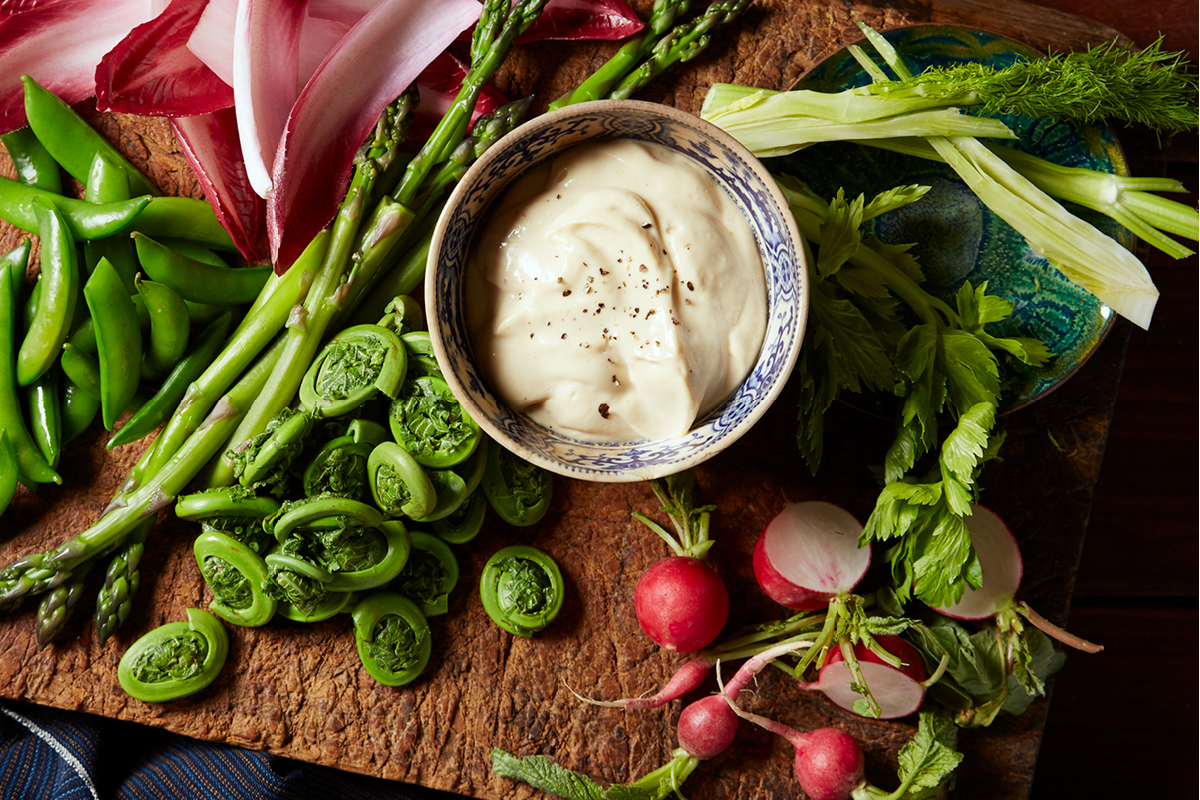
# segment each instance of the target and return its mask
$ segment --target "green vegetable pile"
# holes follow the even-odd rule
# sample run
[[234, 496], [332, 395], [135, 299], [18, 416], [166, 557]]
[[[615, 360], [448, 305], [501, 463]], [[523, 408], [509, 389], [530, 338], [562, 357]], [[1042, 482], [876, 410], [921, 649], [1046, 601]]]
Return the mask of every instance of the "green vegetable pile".
[[[58, 483], [61, 448], [98, 419], [112, 433], [110, 449], [156, 435], [98, 522], [52, 549], [0, 567], [0, 610], [42, 594], [36, 625], [41, 648], [61, 633], [93, 570], [103, 571], [94, 627], [102, 644], [127, 620], [136, 601], [141, 563], [159, 509], [198, 526], [193, 555], [213, 600], [134, 642], [120, 662], [120, 685], [133, 697], [156, 703], [198, 692], [217, 678], [229, 650], [225, 624], [255, 628], [276, 618], [312, 623], [347, 613], [365, 671], [384, 686], [403, 686], [419, 678], [434, 653], [429, 618], [446, 613], [460, 574], [454, 547], [471, 543], [491, 511], [510, 526], [534, 525], [551, 506], [553, 480], [486, 437], [443, 381], [413, 292], [422, 281], [434, 223], [448, 190], [489, 146], [522, 121], [532, 101], [521, 99], [469, 124], [479, 93], [547, 0], [486, 0], [470, 46], [470, 65], [460, 92], [433, 133], [410, 158], [405, 151], [416, 96], [410, 91], [390, 104], [355, 159], [353, 176], [337, 215], [285, 274], [227, 263], [233, 245], [205, 202], [164, 197], [66, 105], [29, 79], [25, 85], [30, 128], [3, 137], [19, 180], [0, 179], [0, 218], [40, 237], [40, 281], [22, 298], [29, 240], [0, 260], [0, 514], [22, 484]], [[824, 452], [824, 414], [845, 394], [880, 393], [895, 399], [895, 436], [879, 467], [880, 492], [859, 544], [886, 543], [891, 585], [743, 631], [699, 653], [703, 668], [789, 646], [772, 665], [798, 679], [832, 653], [860, 645], [887, 661], [880, 639], [904, 634], [921, 655], [939, 711], [921, 711], [916, 737], [900, 751], [899, 790], [888, 793], [860, 784], [858, 797], [930, 798], [953, 780], [955, 731], [1024, 710], [1063, 661], [1045, 636], [1008, 613], [1000, 626], [973, 631], [951, 619], [909, 616], [910, 600], [946, 607], [982, 581], [967, 525], [983, 468], [1000, 451], [1001, 374], [1009, 361], [1038, 367], [1055, 357], [1040, 340], [994, 333], [1014, 307], [982, 285], [963, 284], [949, 300], [929, 292], [916, 257], [869, 234], [870, 220], [924, 197], [927, 186], [897, 186], [872, 197], [820, 196], [793, 175], [778, 180], [812, 256], [810, 321], [799, 364], [799, 453], [815, 475]], [[1171, 236], [1197, 237], [1196, 210], [1153, 195], [1182, 189], [1177, 184], [1061, 168], [997, 143], [1014, 135], [991, 112], [1137, 121], [1171, 131], [1196, 126], [1195, 78], [1155, 45], [1137, 52], [1109, 46], [998, 71], [972, 67], [913, 76], [883, 38], [863, 29], [895, 78], [854, 47], [873, 84], [834, 96], [717, 85], [708, 93], [702, 114], [766, 158], [824, 141], [850, 140], [948, 163], [984, 201], [1074, 280], [1138, 324], [1148, 325], [1157, 293], [1137, 259], [1059, 205], [1063, 201], [1092, 207], [1176, 258], [1192, 252]], [[689, 0], [656, 0], [643, 34], [626, 43], [586, 81], [551, 105], [629, 96], [667, 69], [704, 51], [715, 30], [739, 17], [749, 0], [717, 0], [689, 17]], [[524, 545], [498, 551], [484, 569], [479, 588], [485, 611], [503, 631], [529, 638], [553, 621], [564, 602], [563, 574], [545, 553]], [[569, 798], [660, 798], [677, 791], [697, 760], [687, 753], [631, 785], [603, 788], [538, 756], [519, 759], [496, 750], [494, 771]], [[83, 200], [63, 196], [62, 170], [86, 186]], [[862, 715], [879, 716], [868, 686], [861, 681]]]

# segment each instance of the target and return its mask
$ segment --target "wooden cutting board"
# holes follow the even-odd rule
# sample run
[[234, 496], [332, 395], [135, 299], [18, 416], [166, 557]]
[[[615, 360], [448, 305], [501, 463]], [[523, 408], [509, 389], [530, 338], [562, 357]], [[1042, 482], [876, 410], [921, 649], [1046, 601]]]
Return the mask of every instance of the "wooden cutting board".
[[[39, 653], [33, 636], [34, 603], [0, 618], [0, 696], [153, 725], [193, 737], [268, 751], [292, 758], [483, 798], [532, 797], [539, 793], [491, 774], [489, 752], [497, 746], [519, 755], [541, 753], [602, 783], [631, 781], [669, 760], [680, 701], [656, 711], [630, 712], [582, 705], [570, 690], [603, 699], [641, 694], [660, 687], [683, 658], [662, 652], [641, 635], [633, 613], [632, 590], [644, 569], [667, 554], [664, 544], [629, 516], [657, 506], [647, 487], [556, 480], [554, 505], [542, 524], [519, 531], [492, 519], [477, 540], [459, 548], [463, 576], [447, 615], [433, 619], [435, 653], [425, 676], [407, 688], [382, 688], [360, 666], [346, 617], [307, 627], [278, 619], [262, 630], [232, 629], [228, 666], [212, 687], [192, 698], [153, 706], [128, 698], [116, 683], [119, 656], [137, 636], [209, 601], [190, 552], [196, 529], [164, 516], [147, 546], [140, 599], [126, 627], [102, 649], [96, 644], [89, 620], [91, 597], [62, 640]], [[984, 471], [985, 500], [1014, 526], [1027, 558], [1023, 597], [1052, 620], [1063, 621], [1067, 611], [1129, 329], [1122, 322], [1071, 381], [1036, 404], [1002, 419], [1005, 458]], [[696, 112], [710, 83], [724, 80], [784, 90], [856, 33], [855, 19], [883, 29], [922, 22], [980, 27], [1043, 48], [1076, 48], [1118, 38], [1114, 30], [1028, 4], [948, 0], [883, 3], [757, 0], [734, 30], [723, 32], [707, 53], [641, 96]], [[840, 406], [830, 414], [826, 461], [817, 480], [809, 475], [795, 448], [796, 387], [793, 382], [750, 435], [698, 470], [700, 499], [718, 505], [713, 519], [714, 553], [735, 600], [731, 627], [784, 616], [755, 585], [749, 557], [756, 535], [786, 500], [823, 499], [842, 504], [865, 520], [876, 492], [868, 465], [879, 461], [891, 435], [891, 424]], [[20, 494], [0, 521], [0, 563], [50, 547], [95, 521], [136, 459], [141, 444], [105, 452], [105, 432], [97, 425], [70, 445], [64, 457], [66, 483]], [[512, 637], [489, 623], [475, 590], [483, 561], [500, 546], [528, 542], [552, 554], [564, 571], [569, 590], [563, 613], [552, 627], [531, 641]], [[955, 797], [1011, 800], [1028, 794], [1048, 702], [1041, 699], [1019, 718], [1002, 717], [988, 730], [963, 732], [959, 746], [966, 754]], [[869, 780], [892, 786], [896, 753], [913, 732], [911, 724], [862, 721], [770, 674], [762, 676], [746, 705], [802, 729], [837, 723], [864, 743]], [[692, 800], [797, 796], [788, 746], [760, 730], [743, 725], [734, 747], [701, 767], [685, 787]], [[496, 82], [511, 98], [536, 92], [543, 106], [608, 56], [611, 44], [543, 43], [518, 51]], [[92, 114], [93, 123], [169, 192], [198, 196], [198, 188], [163, 120]], [[6, 251], [18, 237], [5, 228], [0, 243]]]

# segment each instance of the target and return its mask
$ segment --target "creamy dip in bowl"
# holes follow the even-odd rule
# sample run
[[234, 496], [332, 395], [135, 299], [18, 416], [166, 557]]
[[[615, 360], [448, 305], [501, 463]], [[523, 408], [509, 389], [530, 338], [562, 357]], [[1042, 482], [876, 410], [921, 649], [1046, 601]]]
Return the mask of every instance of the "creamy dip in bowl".
[[524, 173], [495, 205], [468, 262], [467, 311], [477, 361], [494, 388], [512, 409], [566, 435], [586, 440], [615, 442], [683, 436], [696, 420], [729, 397], [757, 362], [767, 323], [766, 278], [754, 233], [734, 201], [694, 161], [659, 144], [626, 138], [586, 143], [567, 150]]
[[460, 182], [437, 223], [427, 269], [426, 301], [434, 350], [451, 389], [487, 434], [520, 457], [559, 474], [595, 481], [635, 481], [676, 473], [718, 454], [752, 426], [782, 389], [795, 362], [806, 320], [808, 289], [803, 246], [785, 201], [762, 164], [724, 132], [692, 115], [662, 105], [638, 101], [600, 101], [567, 107], [535, 118], [493, 145]]

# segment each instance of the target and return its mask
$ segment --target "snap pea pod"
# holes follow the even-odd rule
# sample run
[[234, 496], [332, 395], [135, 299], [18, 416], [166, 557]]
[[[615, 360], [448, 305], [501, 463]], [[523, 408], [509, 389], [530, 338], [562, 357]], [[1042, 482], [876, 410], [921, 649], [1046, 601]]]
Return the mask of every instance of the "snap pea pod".
[[135, 289], [143, 299], [150, 323], [149, 335], [143, 355], [141, 366], [141, 376], [148, 380], [160, 379], [176, 366], [186, 353], [190, 331], [190, 317], [186, 303], [179, 294], [168, 286], [158, 282], [141, 280], [139, 276], [135, 281]]
[[31, 233], [38, 233], [35, 204], [39, 200], [52, 204], [63, 216], [74, 239], [82, 241], [112, 236], [128, 229], [141, 210], [150, 202], [150, 197], [142, 196], [123, 201], [107, 203], [90, 203], [82, 199], [67, 197], [0, 176], [0, 218], [18, 228]]
[[[42, 455], [53, 468], [57, 469], [61, 446], [60, 376], [61, 370], [56, 363], [25, 389], [28, 415], [28, 428]], [[40, 279], [31, 290], [25, 304], [23, 330], [27, 331], [35, 314], [41, 293]]]
[[101, 153], [127, 167], [132, 192], [137, 195], [160, 195], [161, 193], [153, 183], [126, 159], [85, 120], [58, 96], [40, 85], [28, 75], [23, 75], [25, 109], [30, 128], [53, 158], [71, 175], [85, 185], [95, 154]]
[[23, 287], [25, 275], [28, 263], [28, 259], [31, 249], [31, 241], [27, 237], [22, 239], [21, 243], [0, 257], [0, 265], [7, 265], [11, 266], [10, 279], [14, 298], [18, 298]]
[[118, 273], [107, 259], [101, 259], [84, 288], [84, 295], [94, 320], [100, 373], [101, 416], [106, 430], [112, 431], [117, 419], [129, 406], [137, 393], [143, 352], [142, 340], [134, 305]]
[[185, 240], [197, 245], [226, 252], [237, 252], [235, 243], [220, 223], [207, 201], [196, 198], [173, 196], [151, 197], [133, 220], [130, 229], [144, 234], [155, 239], [168, 239]]
[[13, 264], [6, 260], [0, 260], [0, 428], [5, 430], [17, 460], [18, 468], [14, 474], [19, 474], [22, 481], [29, 483], [61, 483], [61, 477], [45, 460], [29, 432], [22, 414], [15, 378], [16, 370], [17, 307], [15, 285], [12, 278]]
[[61, 455], [62, 441], [62, 432], [61, 369], [55, 365], [28, 387], [27, 395], [30, 432], [41, 453], [49, 465], [56, 469]]
[[223, 258], [212, 248], [200, 243], [185, 239], [167, 236], [155, 236], [146, 234], [165, 247], [189, 258], [218, 267], [228, 267], [230, 263]]
[[19, 466], [16, 452], [6, 428], [0, 428], [0, 516], [5, 511], [15, 495], [18, 483], [18, 472]]
[[51, 204], [35, 203], [41, 247], [41, 296], [32, 320], [19, 349], [17, 357], [17, 382], [27, 387], [53, 364], [66, 340], [72, 325], [78, 298], [79, 267], [75, 243], [61, 214]]
[[235, 322], [240, 322], [244, 317], [244, 307], [238, 306], [195, 303], [185, 300], [185, 306], [187, 307], [189, 320], [193, 326], [206, 326], [224, 314], [229, 313]]
[[[67, 343], [91, 355], [95, 355], [97, 351], [95, 331], [95, 325], [89, 313], [80, 313], [86, 310], [86, 304], [81, 308], [77, 308], [76, 322], [68, 338]], [[150, 317], [143, 298], [136, 294], [131, 296], [138, 319], [139, 329], [143, 336], [149, 333], [150, 327]]]
[[61, 389], [61, 443], [63, 448], [90, 427], [100, 410], [100, 402], [98, 394], [93, 394], [72, 381], [64, 373]]
[[0, 140], [4, 145], [15, 167], [18, 180], [22, 183], [62, 194], [61, 168], [30, 128], [26, 127], [0, 135]]
[[274, 268], [268, 266], [233, 268], [214, 266], [173, 251], [146, 235], [136, 231], [132, 234], [143, 270], [151, 279], [170, 286], [182, 297], [193, 302], [215, 304], [236, 304], [251, 303], [263, 288]]
[[100, 365], [96, 356], [83, 350], [68, 342], [64, 344], [60, 359], [60, 366], [67, 379], [84, 392], [93, 397], [99, 402], [101, 397]]
[[[98, 153], [94, 156], [85, 187], [84, 198], [87, 202], [98, 203], [123, 201], [131, 198], [128, 175], [124, 166], [102, 153]], [[84, 241], [84, 258], [89, 269], [93, 269], [101, 258], [107, 258], [117, 270], [130, 294], [134, 291], [134, 282], [139, 270], [136, 252], [132, 242], [124, 235]]]
[[226, 312], [208, 325], [197, 338], [194, 346], [176, 365], [162, 382], [158, 389], [111, 437], [107, 445], [109, 449], [136, 441], [149, 434], [165, 422], [179, 405], [192, 382], [206, 369], [223, 345], [232, 320], [230, 314]]

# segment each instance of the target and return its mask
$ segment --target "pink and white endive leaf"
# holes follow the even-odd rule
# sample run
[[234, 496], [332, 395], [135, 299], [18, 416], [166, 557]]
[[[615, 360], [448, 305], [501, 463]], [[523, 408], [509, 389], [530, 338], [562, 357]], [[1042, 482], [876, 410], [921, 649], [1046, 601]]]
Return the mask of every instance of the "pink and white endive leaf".
[[266, 202], [252, 189], [242, 161], [236, 115], [231, 107], [202, 115], [173, 118], [171, 124], [186, 157], [219, 221], [230, 235], [242, 256], [252, 263], [264, 262], [269, 256], [266, 234]]
[[95, 94], [95, 70], [102, 57], [127, 35], [133, 28], [153, 18], [155, 6], [151, 0], [57, 0], [51, 3], [44, 3], [0, 18], [0, 132], [8, 132], [26, 125], [22, 76], [26, 74], [70, 104], [75, 104]]
[[204, 0], [173, 0], [166, 10], [152, 20], [136, 27], [101, 59], [95, 73], [97, 105], [98, 110], [156, 116], [193, 116], [232, 106], [234, 100], [232, 88], [222, 80], [189, 49], [187, 44], [205, 6]]
[[380, 0], [310, 0], [309, 13], [311, 17], [339, 22], [348, 26], [352, 26], [377, 4]]
[[[518, 44], [547, 39], [568, 40], [620, 40], [639, 32], [645, 26], [636, 13], [625, 0], [549, 0], [536, 21], [517, 40]], [[378, 0], [311, 0], [309, 14], [314, 17], [352, 24], [377, 4]]]
[[354, 154], [372, 130], [384, 108], [407, 88], [434, 58], [466, 28], [477, 20], [482, 6], [475, 0], [382, 0], [343, 37], [310, 79], [292, 109], [272, 170], [273, 189], [269, 197], [267, 222], [272, 258], [278, 271], [287, 269], [313, 236], [332, 220], [352, 172]]
[[259, 195], [266, 197], [272, 189], [271, 169], [290, 111], [300, 92], [298, 73], [300, 40], [306, 9], [306, 0], [239, 0], [234, 39], [233, 66], [233, 87], [243, 158], [251, 184]]
[[208, 0], [203, 9], [201, 16], [188, 41], [188, 48], [223, 81], [231, 86], [233, 85], [233, 47], [238, 5], [238, 0]]
[[298, 69], [299, 83], [302, 88], [315, 72], [317, 68], [332, 49], [350, 29], [351, 25], [343, 22], [315, 17], [310, 14], [305, 19], [302, 30], [300, 44]]

